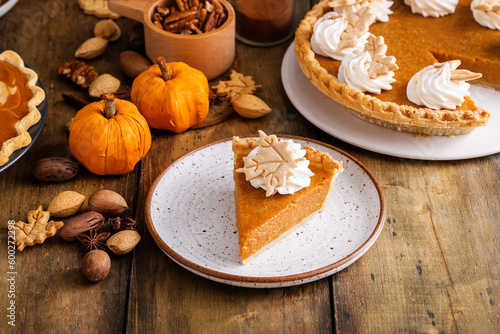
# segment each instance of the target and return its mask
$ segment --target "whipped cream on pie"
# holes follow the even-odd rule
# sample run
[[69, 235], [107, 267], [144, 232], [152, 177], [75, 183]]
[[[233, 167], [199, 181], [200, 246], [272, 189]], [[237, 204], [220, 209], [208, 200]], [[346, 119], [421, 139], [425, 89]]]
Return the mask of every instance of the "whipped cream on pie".
[[496, 1], [480, 0], [473, 0], [471, 4], [471, 8], [473, 16], [477, 23], [488, 28], [493, 29], [500, 30], [500, 2]]
[[459, 0], [404, 0], [405, 4], [411, 7], [412, 12], [415, 14], [420, 14], [425, 17], [439, 17], [454, 13]]
[[394, 13], [389, 9], [393, 5], [393, 1], [385, 0], [332, 0], [329, 4], [336, 12], [346, 17], [348, 17], [363, 7], [370, 6], [372, 9], [377, 21], [383, 22], [387, 22], [389, 19], [389, 15]]
[[[407, 95], [409, 100], [416, 104], [437, 110], [442, 109], [448, 109], [453, 110], [464, 102], [464, 96], [470, 96], [469, 87], [471, 86], [465, 80], [477, 79], [482, 75], [462, 70], [455, 70], [461, 64], [458, 60], [441, 63], [437, 63], [428, 66], [416, 73], [410, 80], [407, 87]], [[467, 72], [471, 74], [467, 79]]]
[[368, 51], [363, 52], [357, 52], [345, 56], [339, 69], [338, 77], [338, 81], [346, 83], [352, 88], [362, 92], [369, 92], [377, 94], [380, 94], [381, 90], [391, 90], [392, 88], [391, 83], [395, 82], [393, 70], [386, 74], [373, 78], [368, 74], [372, 61], [372, 57]]
[[342, 48], [342, 41], [345, 37], [345, 33], [350, 25], [349, 20], [343, 16], [333, 11], [327, 13], [317, 20], [313, 28], [313, 34], [311, 38], [311, 47], [314, 52], [319, 55], [332, 58], [336, 60], [342, 60], [345, 55], [353, 53], [356, 50], [362, 51], [370, 34], [367, 28], [351, 46]]
[[236, 170], [236, 172], [245, 173], [246, 179], [255, 188], [263, 188], [266, 192], [266, 196], [270, 196], [278, 193], [283, 195], [288, 194], [292, 194], [310, 185], [310, 179], [314, 174], [308, 167], [310, 162], [305, 158], [306, 150], [301, 149], [301, 145], [290, 140], [285, 140], [277, 139], [276, 135], [267, 136], [263, 131], [259, 131], [260, 137], [259, 145], [250, 152], [247, 157], [243, 157], [244, 167]]

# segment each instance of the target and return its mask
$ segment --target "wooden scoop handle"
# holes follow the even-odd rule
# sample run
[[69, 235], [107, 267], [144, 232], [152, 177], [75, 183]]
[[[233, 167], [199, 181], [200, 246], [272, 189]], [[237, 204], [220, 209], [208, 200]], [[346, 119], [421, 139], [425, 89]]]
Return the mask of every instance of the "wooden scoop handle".
[[150, 8], [157, 0], [109, 0], [108, 5], [110, 10], [124, 16], [140, 22], [144, 23], [144, 18], [147, 14]]

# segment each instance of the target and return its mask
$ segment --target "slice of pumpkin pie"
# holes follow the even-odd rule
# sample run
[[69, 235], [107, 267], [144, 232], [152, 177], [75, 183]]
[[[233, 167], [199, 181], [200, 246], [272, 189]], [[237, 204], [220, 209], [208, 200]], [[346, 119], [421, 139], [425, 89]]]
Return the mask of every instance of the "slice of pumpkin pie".
[[342, 163], [335, 160], [328, 154], [307, 146], [303, 146], [290, 140], [279, 139], [274, 135], [267, 136], [264, 132], [259, 131], [260, 138], [245, 138], [233, 137], [234, 166], [235, 198], [237, 226], [239, 234], [239, 245], [243, 264], [249, 262], [261, 252], [271, 246], [285, 236], [295, 227], [309, 219], [323, 208], [333, 187], [336, 176], [343, 171]]

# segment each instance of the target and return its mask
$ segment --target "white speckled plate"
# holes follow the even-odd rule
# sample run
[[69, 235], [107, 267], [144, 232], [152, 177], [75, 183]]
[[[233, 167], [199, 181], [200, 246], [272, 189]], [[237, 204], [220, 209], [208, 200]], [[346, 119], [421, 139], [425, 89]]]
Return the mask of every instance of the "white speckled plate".
[[332, 193], [323, 212], [319, 214], [248, 264], [241, 264], [235, 215], [232, 141], [227, 139], [204, 146], [185, 155], [174, 162], [157, 178], [150, 190], [146, 203], [146, 219], [149, 230], [158, 246], [175, 262], [198, 275], [220, 282], [238, 286], [264, 288], [291, 286], [314, 281], [328, 276], [343, 269], [361, 257], [373, 244], [383, 228], [385, 213], [385, 202], [381, 189], [372, 174], [360, 163], [351, 156], [330, 145], [304, 138], [278, 135], [328, 153], [344, 163], [344, 172], [339, 175]]

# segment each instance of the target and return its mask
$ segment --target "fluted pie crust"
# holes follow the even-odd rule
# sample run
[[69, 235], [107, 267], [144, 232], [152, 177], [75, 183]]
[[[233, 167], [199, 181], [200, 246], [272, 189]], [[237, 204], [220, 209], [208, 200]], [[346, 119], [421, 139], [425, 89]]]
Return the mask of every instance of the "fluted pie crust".
[[[28, 101], [21, 101], [21, 103], [27, 103], [27, 107], [26, 114], [21, 116], [13, 126], [15, 131], [16, 135], [0, 143], [0, 166], [7, 163], [11, 154], [15, 151], [30, 144], [32, 139], [28, 131], [30, 127], [39, 122], [41, 115], [37, 107], [45, 98], [45, 94], [42, 88], [35, 86], [38, 80], [38, 76], [36, 72], [30, 69], [25, 67], [23, 59], [18, 54], [13, 51], [8, 50], [0, 53], [0, 63], [3, 62], [13, 66], [16, 69], [24, 76], [24, 81], [23, 85], [31, 92], [31, 96]], [[0, 132], [13, 130], [3, 123]], [[11, 112], [4, 108], [0, 104], [0, 112]]]
[[[311, 179], [311, 185], [293, 194], [287, 195], [276, 194], [267, 198], [265, 190], [254, 188], [242, 173], [233, 172], [235, 187], [234, 193], [236, 209], [237, 227], [239, 235], [239, 245], [243, 264], [248, 263], [262, 252], [273, 245], [291, 232], [293, 228], [298, 226], [306, 221], [323, 208], [330, 192], [332, 191], [335, 179], [339, 173], [343, 171], [342, 162], [335, 161], [328, 153], [317, 151], [313, 147], [301, 146], [307, 151], [305, 156], [310, 162], [309, 167], [315, 175]], [[243, 160], [258, 144], [259, 138], [245, 138], [233, 137], [232, 147], [234, 154], [234, 170], [243, 167]]]
[[[404, 5], [404, 0], [395, 0], [392, 9], [395, 13], [390, 15], [387, 23], [376, 22], [370, 27], [370, 31], [377, 36], [384, 36], [388, 48], [387, 55], [395, 55], [399, 68], [395, 73], [396, 82], [393, 86], [393, 90], [379, 96], [371, 93], [363, 93], [351, 88], [347, 84], [339, 82], [336, 76], [341, 62], [317, 55], [312, 51], [310, 41], [313, 31], [313, 27], [318, 18], [332, 9], [328, 6], [329, 0], [322, 0], [309, 11], [298, 27], [295, 37], [295, 53], [301, 69], [312, 83], [321, 91], [344, 106], [353, 114], [372, 123], [393, 129], [423, 135], [456, 135], [469, 133], [478, 127], [486, 125], [490, 115], [488, 111], [475, 105], [473, 101], [467, 97], [462, 105], [453, 110], [435, 110], [415, 105], [406, 98], [406, 86], [410, 78], [420, 69], [437, 61], [444, 61], [458, 58], [462, 60], [462, 68], [478, 72], [482, 72], [487, 84], [496, 86], [500, 85], [500, 79], [497, 74], [483, 73], [488, 68], [489, 72], [500, 71], [500, 61], [493, 53], [498, 47], [493, 44], [500, 41], [500, 32], [479, 26], [474, 20], [470, 11], [470, 1], [460, 0], [456, 12], [446, 17], [438, 18], [425, 18], [417, 14], [412, 14], [408, 6]], [[483, 38], [484, 49], [490, 48], [491, 55], [483, 54], [478, 55], [468, 54], [461, 50], [455, 53], [451, 50], [453, 42], [467, 44], [461, 34], [456, 32], [457, 25], [470, 30], [474, 38]], [[426, 47], [417, 43], [425, 43], [426, 38], [436, 40], [435, 44], [440, 45], [436, 31], [441, 28], [435, 24], [450, 24], [448, 33], [444, 32], [440, 35], [453, 40], [444, 42], [441, 50], [431, 50], [425, 54], [411, 53], [412, 42], [417, 47]], [[420, 41], [413, 40], [404, 33], [411, 30], [415, 20], [428, 20], [418, 29], [428, 27], [426, 31], [418, 31], [423, 36]], [[458, 22], [452, 26], [450, 22]], [[496, 38], [491, 42], [492, 36]]]

